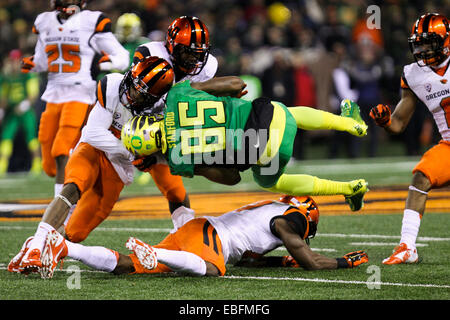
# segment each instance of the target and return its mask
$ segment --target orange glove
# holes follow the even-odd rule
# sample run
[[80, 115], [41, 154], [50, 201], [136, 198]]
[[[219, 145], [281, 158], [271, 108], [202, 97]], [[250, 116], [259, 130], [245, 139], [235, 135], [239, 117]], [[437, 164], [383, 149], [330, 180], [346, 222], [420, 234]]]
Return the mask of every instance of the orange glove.
[[25, 57], [22, 59], [21, 72], [23, 73], [27, 73], [31, 71], [31, 69], [35, 67], [35, 63], [33, 62], [34, 56], [30, 56], [32, 57]]
[[[360, 265], [361, 264], [366, 263], [369, 261], [368, 256], [366, 252], [359, 250], [361, 251], [355, 251], [347, 254], [342, 257], [344, 258], [339, 258], [337, 259], [339, 260], [341, 259], [342, 263], [344, 259], [347, 264], [347, 267], [350, 268], [356, 267]], [[338, 260], [338, 267], [339, 267], [339, 261]]]
[[135, 159], [132, 163], [139, 171], [146, 172], [150, 172], [150, 170], [153, 164], [154, 164], [157, 162], [156, 157], [152, 156], [148, 156], [146, 157], [142, 157]]
[[295, 259], [291, 256], [283, 256], [282, 258], [282, 262], [281, 262], [283, 267], [286, 267], [299, 268], [300, 266]]
[[391, 123], [391, 111], [390, 109], [387, 105], [379, 104], [376, 107], [372, 108], [369, 114], [371, 118], [375, 121], [378, 126], [385, 127], [389, 126]]
[[101, 58], [100, 58], [98, 63], [101, 64], [99, 63], [107, 62], [111, 62], [111, 59], [110, 59], [108, 54], [106, 52], [102, 51], [101, 50], [102, 56]]

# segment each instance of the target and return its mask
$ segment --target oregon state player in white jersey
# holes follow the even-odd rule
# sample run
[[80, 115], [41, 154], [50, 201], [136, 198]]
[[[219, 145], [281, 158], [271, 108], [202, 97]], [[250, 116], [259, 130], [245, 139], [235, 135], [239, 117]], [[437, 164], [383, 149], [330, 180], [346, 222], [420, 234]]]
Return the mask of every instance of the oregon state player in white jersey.
[[[97, 11], [83, 10], [86, 4], [85, 0], [52, 0], [51, 4], [53, 11], [41, 13], [37, 17], [34, 23], [33, 32], [37, 34], [38, 39], [33, 57], [24, 58], [22, 72], [48, 72], [48, 82], [41, 99], [46, 101], [46, 108], [41, 117], [38, 137], [41, 145], [43, 168], [47, 175], [55, 178], [55, 196], [61, 190], [64, 179], [64, 170], [70, 151], [77, 143], [81, 133], [81, 128], [89, 111], [89, 106], [95, 102], [95, 94], [96, 80], [92, 77], [96, 70], [109, 70], [113, 69], [124, 70], [129, 66], [129, 54], [120, 44], [111, 31], [111, 20], [101, 12]], [[94, 59], [94, 55], [101, 55], [100, 60]]]
[[[154, 273], [177, 272], [193, 275], [224, 276], [227, 264], [250, 267], [300, 267], [309, 270], [352, 268], [368, 261], [368, 255], [363, 251], [355, 251], [338, 258], [329, 258], [311, 250], [309, 246], [309, 239], [315, 236], [319, 219], [319, 210], [314, 200], [310, 197], [283, 196], [278, 201], [268, 200], [250, 204], [217, 217], [208, 216], [192, 219], [179, 228], [175, 233], [171, 233], [157, 245], [151, 246], [131, 236], [125, 246], [134, 253], [125, 255], [103, 247], [85, 246], [68, 241], [55, 230], [50, 233], [45, 244], [43, 264], [41, 270], [42, 277], [51, 279], [54, 270], [60, 260], [66, 257], [78, 260], [95, 269], [119, 274], [126, 273]], [[263, 255], [283, 245], [291, 255], [278, 257]]]
[[143, 110], [146, 106], [150, 106], [169, 90], [173, 83], [174, 75], [173, 69], [167, 61], [157, 57], [147, 57], [135, 65], [124, 75], [117, 73], [108, 74], [97, 83], [97, 101], [90, 114], [87, 122], [82, 131], [80, 141], [71, 155], [67, 164], [64, 186], [60, 194], [55, 197], [46, 210], [34, 236], [28, 242], [28, 250], [13, 258], [8, 268], [9, 271], [29, 272], [41, 267], [43, 259], [42, 252], [47, 233], [62, 226], [71, 207], [77, 204], [64, 229], [66, 237], [73, 242], [83, 241], [95, 227], [108, 217], [124, 186], [133, 182], [134, 167], [132, 163], [134, 156], [127, 151], [120, 140], [120, 135], [122, 127], [133, 115]]
[[[154, 41], [143, 44], [138, 47], [134, 54], [133, 63], [137, 62], [144, 57], [149, 56], [158, 56], [168, 61], [172, 66], [175, 73], [175, 82], [188, 79], [194, 82], [201, 82], [209, 80], [215, 76], [218, 66], [217, 59], [210, 52], [210, 47], [209, 32], [207, 27], [198, 17], [181, 16], [173, 21], [168, 28], [165, 41]], [[150, 173], [155, 183], [161, 192], [167, 199], [169, 203], [169, 208], [172, 214], [180, 205], [189, 207], [189, 198], [183, 184], [181, 177], [171, 175], [169, 167], [165, 161], [161, 159], [151, 167]], [[165, 101], [166, 95], [148, 112], [158, 114], [163, 112], [165, 105]], [[190, 217], [180, 217], [176, 214], [172, 216], [173, 224], [182, 224], [184, 220]]]
[[450, 72], [449, 68], [450, 54], [450, 28], [448, 19], [440, 14], [428, 13], [420, 17], [413, 26], [411, 35], [408, 40], [411, 51], [416, 61], [404, 67], [401, 79], [401, 99], [392, 114], [388, 106], [380, 104], [371, 110], [370, 115], [378, 125], [385, 128], [387, 132], [394, 134], [400, 133], [405, 129], [413, 114], [418, 100], [424, 103], [433, 116], [442, 138], [438, 144], [427, 151], [413, 170], [413, 177], [409, 189], [402, 221], [401, 240], [391, 256], [383, 260], [383, 264], [387, 265], [418, 262], [418, 256], [416, 246], [416, 241], [427, 198], [427, 193], [432, 189], [447, 185], [450, 181], [450, 118]]

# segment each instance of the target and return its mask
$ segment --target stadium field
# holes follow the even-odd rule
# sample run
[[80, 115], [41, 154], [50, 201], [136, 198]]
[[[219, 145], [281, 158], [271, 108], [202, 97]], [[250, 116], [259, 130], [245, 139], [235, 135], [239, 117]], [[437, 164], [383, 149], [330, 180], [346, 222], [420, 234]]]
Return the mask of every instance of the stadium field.
[[[362, 211], [351, 213], [341, 197], [314, 197], [319, 206], [321, 214], [318, 233], [311, 243], [312, 249], [331, 257], [338, 257], [357, 249], [365, 249], [368, 253], [370, 262], [354, 269], [309, 272], [301, 269], [277, 268], [250, 269], [227, 266], [227, 275], [219, 278], [198, 278], [179, 275], [127, 275], [117, 276], [92, 270], [77, 262], [67, 259], [51, 280], [43, 280], [36, 274], [25, 276], [8, 273], [6, 267], [10, 259], [17, 253], [25, 239], [34, 232], [41, 215], [50, 200], [53, 188], [51, 179], [43, 176], [31, 178], [23, 174], [10, 175], [0, 180], [1, 190], [0, 203], [0, 300], [229, 300], [392, 300], [450, 300], [450, 236], [449, 232], [450, 188], [430, 191], [426, 214], [421, 227], [417, 244], [421, 263], [413, 265], [385, 266], [380, 263], [399, 241], [403, 207], [411, 170], [418, 158], [360, 159], [351, 163], [347, 160], [297, 162], [288, 167], [289, 172], [302, 172], [338, 180], [366, 178], [371, 188]], [[126, 188], [108, 220], [103, 223], [85, 240], [83, 244], [105, 246], [126, 254], [128, 250], [123, 246], [130, 235], [155, 244], [162, 240], [172, 227], [165, 200], [150, 181], [147, 185], [135, 184]], [[242, 183], [232, 188], [213, 184], [202, 178], [186, 179], [186, 187], [191, 195], [191, 204], [197, 215], [216, 215], [257, 200], [278, 198], [275, 194], [258, 191], [248, 174], [244, 174]], [[288, 252], [281, 248], [269, 254], [284, 255]]]

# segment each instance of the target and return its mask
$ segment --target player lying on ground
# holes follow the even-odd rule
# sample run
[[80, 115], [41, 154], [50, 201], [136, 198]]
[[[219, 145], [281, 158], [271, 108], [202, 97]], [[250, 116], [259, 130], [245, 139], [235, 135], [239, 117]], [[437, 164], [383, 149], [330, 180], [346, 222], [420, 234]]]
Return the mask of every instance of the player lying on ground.
[[[264, 97], [250, 102], [238, 98], [243, 94], [245, 84], [239, 77], [219, 77], [203, 82], [193, 83], [186, 81], [175, 84], [168, 93], [164, 120], [147, 125], [143, 117], [133, 118], [122, 128], [122, 140], [128, 150], [136, 154], [144, 154], [149, 155], [153, 152], [162, 151], [169, 165], [172, 174], [188, 177], [199, 175], [218, 183], [232, 185], [240, 182], [240, 172], [252, 168], [254, 179], [260, 187], [272, 192], [294, 195], [343, 195], [353, 211], [361, 210], [363, 203], [363, 198], [368, 189], [366, 181], [362, 179], [345, 182], [331, 181], [304, 174], [284, 174], [286, 166], [291, 158], [295, 136], [298, 128], [309, 130], [330, 129], [344, 131], [359, 137], [366, 135], [367, 128], [359, 113], [359, 107], [347, 99], [341, 103], [341, 116], [308, 107], [288, 107]], [[135, 161], [139, 170], [148, 170], [157, 160], [151, 156]], [[137, 150], [134, 143], [137, 139], [142, 142]], [[143, 133], [152, 132], [149, 137]]]
[[392, 114], [388, 106], [380, 104], [371, 110], [370, 115], [380, 127], [384, 127], [387, 132], [394, 134], [399, 134], [405, 130], [415, 110], [418, 98], [424, 103], [433, 116], [442, 138], [438, 144], [426, 152], [413, 170], [413, 176], [406, 201], [402, 223], [400, 244], [395, 247], [391, 256], [383, 260], [383, 264], [415, 263], [419, 261], [416, 246], [416, 242], [422, 217], [424, 213], [428, 193], [431, 189], [446, 186], [450, 181], [450, 109], [450, 85], [448, 81], [450, 57], [450, 29], [448, 19], [442, 15], [429, 13], [420, 17], [413, 26], [412, 33], [408, 40], [412, 54], [415, 58], [416, 62], [405, 66], [401, 81], [401, 99]]
[[52, 201], [47, 208], [38, 227], [33, 239], [29, 244], [30, 249], [20, 261], [11, 262], [8, 267], [9, 272], [19, 270], [28, 272], [41, 266], [41, 255], [47, 233], [62, 226], [71, 207], [77, 204], [64, 229], [66, 237], [73, 242], [79, 242], [84, 240], [92, 230], [108, 217], [124, 186], [132, 183], [134, 174], [133, 155], [126, 150], [120, 140], [120, 131], [124, 123], [132, 117], [132, 113], [143, 110], [146, 106], [150, 106], [169, 90], [174, 78], [174, 73], [167, 61], [156, 57], [147, 57], [135, 65], [124, 75], [117, 73], [108, 74], [98, 82], [97, 101], [82, 132], [80, 142], [70, 157], [66, 169], [66, 174], [62, 191]]
[[[51, 279], [58, 261], [66, 257], [78, 260], [95, 269], [116, 274], [131, 273], [154, 273], [177, 272], [193, 275], [223, 276], [226, 272], [226, 264], [250, 266], [300, 267], [309, 270], [352, 268], [369, 261], [365, 251], [356, 251], [337, 258], [329, 258], [313, 251], [309, 247], [306, 241], [315, 236], [319, 220], [319, 210], [312, 197], [302, 197], [284, 196], [277, 201], [270, 200], [253, 203], [217, 217], [208, 216], [192, 219], [175, 232], [170, 234], [157, 245], [151, 246], [133, 237], [129, 238], [125, 246], [134, 252], [129, 255], [124, 255], [112, 250], [102, 247], [85, 246], [68, 241], [56, 231], [52, 231], [48, 236], [42, 257], [41, 277]], [[264, 257], [265, 254], [284, 244], [290, 256], [280, 257]], [[26, 246], [20, 252], [26, 251]]]

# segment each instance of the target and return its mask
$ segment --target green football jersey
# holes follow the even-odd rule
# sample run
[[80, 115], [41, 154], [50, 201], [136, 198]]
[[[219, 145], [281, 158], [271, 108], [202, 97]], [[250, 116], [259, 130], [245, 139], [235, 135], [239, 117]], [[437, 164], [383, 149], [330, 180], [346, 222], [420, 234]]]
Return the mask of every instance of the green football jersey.
[[[295, 121], [290, 113], [282, 103], [266, 101], [255, 107], [254, 103], [241, 99], [229, 97], [217, 97], [191, 87], [190, 81], [186, 80], [173, 86], [168, 93], [164, 118], [163, 151], [167, 157], [170, 169], [172, 174], [190, 177], [194, 175], [194, 165], [208, 165], [237, 168], [241, 171], [252, 168], [256, 182], [264, 187], [270, 187], [276, 182], [283, 171], [292, 154], [293, 141], [297, 129]], [[276, 166], [272, 166], [275, 156], [277, 161]]]
[[[226, 147], [230, 146], [235, 150], [240, 148], [239, 137], [226, 133], [235, 132], [239, 129], [243, 131], [252, 107], [251, 102], [240, 99], [228, 97], [217, 97], [191, 87], [190, 81], [186, 80], [174, 85], [169, 92], [167, 98], [164, 122], [165, 132], [166, 153], [172, 174], [192, 177], [194, 165], [199, 164], [223, 164], [223, 158]], [[213, 163], [204, 162], [205, 157], [209, 157]]]

